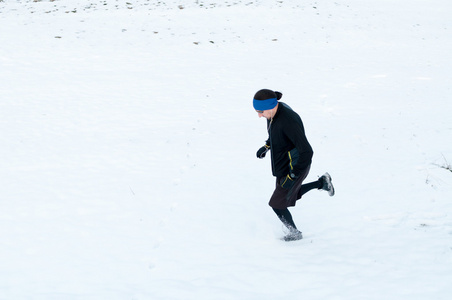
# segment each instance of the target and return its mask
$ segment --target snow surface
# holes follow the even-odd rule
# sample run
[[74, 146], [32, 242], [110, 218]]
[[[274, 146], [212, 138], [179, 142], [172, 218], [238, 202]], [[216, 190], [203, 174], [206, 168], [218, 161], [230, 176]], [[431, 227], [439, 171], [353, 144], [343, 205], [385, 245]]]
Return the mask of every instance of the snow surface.
[[[0, 0], [0, 207], [0, 299], [411, 299], [449, 299], [452, 292], [452, 174], [449, 169], [452, 162], [451, 80], [452, 60], [452, 2], [445, 0], [303, 1], [299, 0], [165, 1], [130, 0], [18, 1]], [[305, 238], [289, 244], [280, 240], [285, 231], [267, 203], [274, 187], [269, 158], [258, 160], [254, 154], [267, 138], [264, 119], [258, 119], [252, 107], [252, 96], [260, 88], [281, 90], [285, 101], [301, 115], [315, 154], [308, 182], [329, 171], [337, 192], [331, 199], [325, 192], [311, 191], [291, 211]]]

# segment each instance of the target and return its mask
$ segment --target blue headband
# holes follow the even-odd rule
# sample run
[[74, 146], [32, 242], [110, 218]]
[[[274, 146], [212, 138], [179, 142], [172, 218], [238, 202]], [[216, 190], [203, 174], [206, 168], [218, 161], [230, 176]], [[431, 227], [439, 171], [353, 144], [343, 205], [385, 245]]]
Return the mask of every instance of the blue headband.
[[263, 111], [266, 110], [270, 110], [274, 108], [278, 103], [277, 98], [272, 98], [264, 100], [259, 100], [253, 99], [253, 105], [255, 110]]

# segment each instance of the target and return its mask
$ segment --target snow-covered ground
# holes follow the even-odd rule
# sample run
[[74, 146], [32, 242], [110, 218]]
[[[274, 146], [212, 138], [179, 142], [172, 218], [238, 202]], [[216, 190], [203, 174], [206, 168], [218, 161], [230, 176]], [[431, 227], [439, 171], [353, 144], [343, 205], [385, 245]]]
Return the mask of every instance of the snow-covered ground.
[[[0, 299], [395, 299], [449, 299], [452, 292], [452, 172], [446, 168], [452, 164], [452, 54], [452, 2], [446, 0], [302, 1], [298, 0], [196, 1], [97, 0], [15, 1], [0, 0], [0, 267]], [[283, 91], [283, 100], [301, 115], [315, 154], [308, 182], [327, 171], [332, 175], [337, 195], [331, 198], [325, 192], [311, 191], [291, 211], [305, 239], [289, 243], [281, 241], [284, 229], [267, 203], [274, 187], [269, 158], [257, 160], [254, 153], [266, 140], [265, 120], [258, 118], [252, 107], [252, 95], [262, 87]]]

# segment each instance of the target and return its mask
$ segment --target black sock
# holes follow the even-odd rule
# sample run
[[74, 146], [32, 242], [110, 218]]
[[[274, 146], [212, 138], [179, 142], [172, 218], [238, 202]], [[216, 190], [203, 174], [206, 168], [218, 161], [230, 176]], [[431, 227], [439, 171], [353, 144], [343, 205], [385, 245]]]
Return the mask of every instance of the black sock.
[[319, 189], [322, 187], [323, 183], [321, 180], [321, 179], [318, 180], [310, 183], [304, 184], [302, 185], [298, 194], [297, 200], [298, 199], [300, 199], [304, 194], [313, 189]]
[[293, 229], [297, 230], [297, 229], [296, 225], [295, 225], [291, 214], [287, 208], [283, 209], [277, 209], [273, 208], [274, 212], [276, 213], [278, 217], [287, 228], [292, 231]]

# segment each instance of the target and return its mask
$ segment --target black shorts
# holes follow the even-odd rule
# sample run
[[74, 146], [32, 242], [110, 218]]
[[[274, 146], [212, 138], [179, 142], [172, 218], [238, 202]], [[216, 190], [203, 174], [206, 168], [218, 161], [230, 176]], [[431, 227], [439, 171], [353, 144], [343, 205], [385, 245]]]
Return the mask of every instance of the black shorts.
[[301, 188], [303, 182], [309, 173], [310, 169], [310, 164], [307, 168], [302, 171], [291, 189], [286, 189], [281, 187], [279, 183], [281, 179], [281, 177], [276, 178], [276, 187], [273, 194], [270, 199], [269, 204], [272, 208], [283, 209], [288, 207], [295, 206], [297, 200], [301, 198], [298, 195]]

